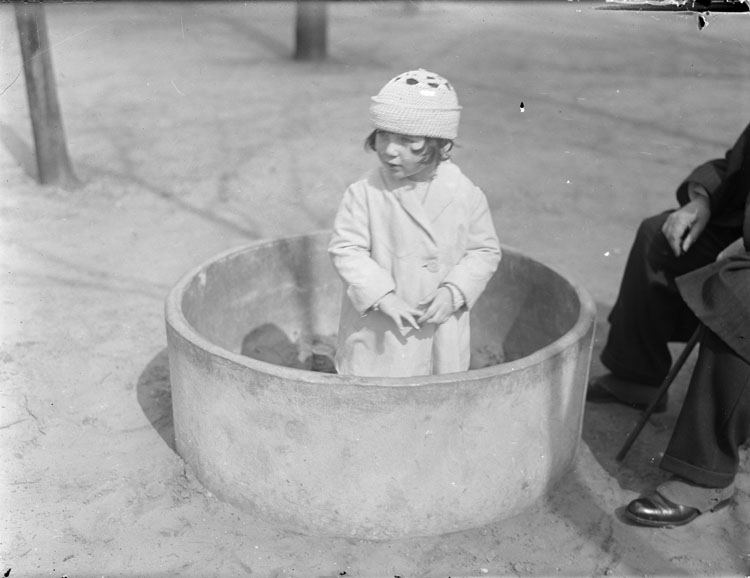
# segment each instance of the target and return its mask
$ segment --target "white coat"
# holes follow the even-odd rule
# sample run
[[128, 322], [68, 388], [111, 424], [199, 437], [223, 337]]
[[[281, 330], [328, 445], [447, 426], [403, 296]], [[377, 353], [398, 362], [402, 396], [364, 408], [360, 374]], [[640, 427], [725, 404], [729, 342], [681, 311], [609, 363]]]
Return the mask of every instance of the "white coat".
[[[329, 248], [333, 264], [345, 285], [339, 328], [336, 366], [339, 373], [349, 375], [395, 377], [467, 371], [470, 359], [470, 335], [469, 312], [495, 271], [501, 257], [499, 244], [485, 195], [449, 160], [438, 166], [433, 180], [420, 183], [397, 179], [380, 168], [371, 171], [348, 188], [339, 207]], [[389, 317], [371, 307], [392, 290], [407, 303], [415, 307], [443, 283], [451, 283], [463, 293], [466, 303], [443, 324], [423, 324], [419, 331], [409, 327], [401, 331]]]

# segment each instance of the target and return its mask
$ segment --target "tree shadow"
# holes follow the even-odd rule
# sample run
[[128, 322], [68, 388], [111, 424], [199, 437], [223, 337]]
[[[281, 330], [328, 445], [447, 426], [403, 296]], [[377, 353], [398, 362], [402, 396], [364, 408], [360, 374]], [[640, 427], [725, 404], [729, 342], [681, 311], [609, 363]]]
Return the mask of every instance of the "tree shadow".
[[0, 140], [16, 162], [28, 176], [36, 181], [38, 176], [35, 153], [31, 146], [22, 138], [18, 135], [14, 129], [0, 122]]
[[176, 453], [176, 448], [172, 408], [172, 399], [169, 366], [168, 349], [164, 348], [149, 362], [139, 376], [136, 389], [138, 402], [149, 421], [170, 449]]
[[[220, 226], [227, 230], [243, 236], [248, 239], [255, 240], [262, 237], [254, 230], [236, 223], [227, 217], [195, 205], [183, 199], [176, 193], [165, 188], [160, 187], [139, 176], [135, 170], [131, 172], [123, 170], [113, 170], [83, 163], [80, 165], [89, 172], [92, 179], [106, 177], [132, 184], [140, 187], [147, 192], [171, 204], [178, 209]], [[243, 216], [243, 220], [249, 220], [250, 217]]]

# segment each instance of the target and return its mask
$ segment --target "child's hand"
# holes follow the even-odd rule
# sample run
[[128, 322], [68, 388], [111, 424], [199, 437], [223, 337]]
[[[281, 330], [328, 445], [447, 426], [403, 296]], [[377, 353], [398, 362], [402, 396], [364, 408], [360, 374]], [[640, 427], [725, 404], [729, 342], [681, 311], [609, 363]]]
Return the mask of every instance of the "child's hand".
[[424, 310], [416, 322], [421, 324], [427, 322], [427, 323], [442, 324], [453, 314], [454, 310], [453, 297], [451, 291], [446, 287], [441, 287], [419, 303], [419, 307]]
[[420, 328], [416, 318], [422, 312], [418, 309], [410, 306], [394, 293], [390, 293], [381, 299], [378, 305], [378, 309], [393, 320], [401, 332], [405, 327], [403, 321], [418, 331]]

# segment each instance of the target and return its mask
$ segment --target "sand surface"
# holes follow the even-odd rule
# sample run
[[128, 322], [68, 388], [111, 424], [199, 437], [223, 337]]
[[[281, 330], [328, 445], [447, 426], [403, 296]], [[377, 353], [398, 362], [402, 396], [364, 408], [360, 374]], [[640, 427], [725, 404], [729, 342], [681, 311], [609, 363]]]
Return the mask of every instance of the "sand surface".
[[202, 487], [175, 452], [163, 309], [165, 294], [186, 271], [218, 253], [250, 241], [328, 229], [345, 186], [376, 161], [360, 144], [368, 132], [367, 98], [396, 73], [421, 66], [442, 73], [457, 86], [464, 111], [455, 160], [487, 194], [501, 241], [567, 273], [593, 294], [599, 310], [597, 351], [607, 332], [606, 313], [613, 303], [633, 233], [641, 218], [674, 205], [674, 187], [696, 163], [724, 154], [750, 117], [750, 15], [715, 13], [700, 32], [696, 13], [610, 9], [600, 2], [424, 3], [415, 12], [399, 2], [330, 5], [329, 59], [320, 65], [292, 62], [295, 7], [288, 3], [53, 3], [45, 6], [70, 157], [83, 186], [73, 190], [39, 186], [13, 7], [0, 4], [0, 218], [2, 222], [0, 360], [0, 487], [1, 495], [0, 574], [12, 577], [184, 576], [347, 577], [750, 575], [750, 462], [745, 451], [733, 506], [677, 529], [643, 529], [623, 522], [620, 508], [664, 477], [657, 466], [687, 384], [685, 371], [673, 387], [669, 412], [653, 417], [623, 464], [613, 458], [639, 414], [627, 408], [588, 405], [577, 463], [546, 498], [512, 519], [458, 534], [385, 542], [300, 536], [224, 504]]

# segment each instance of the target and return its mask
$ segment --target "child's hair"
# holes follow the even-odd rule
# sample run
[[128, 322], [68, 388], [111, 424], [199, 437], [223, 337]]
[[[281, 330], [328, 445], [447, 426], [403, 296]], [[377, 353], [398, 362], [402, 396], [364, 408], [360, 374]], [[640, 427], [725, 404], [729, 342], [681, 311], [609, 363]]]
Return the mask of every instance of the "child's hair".
[[[454, 144], [451, 139], [432, 137], [424, 137], [425, 143], [421, 151], [414, 151], [421, 154], [420, 164], [425, 165], [437, 164], [450, 158], [450, 153]], [[364, 145], [365, 150], [376, 151], [375, 143], [378, 132], [384, 132], [379, 129], [374, 129], [365, 140]]]

